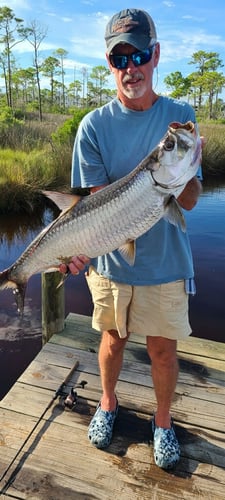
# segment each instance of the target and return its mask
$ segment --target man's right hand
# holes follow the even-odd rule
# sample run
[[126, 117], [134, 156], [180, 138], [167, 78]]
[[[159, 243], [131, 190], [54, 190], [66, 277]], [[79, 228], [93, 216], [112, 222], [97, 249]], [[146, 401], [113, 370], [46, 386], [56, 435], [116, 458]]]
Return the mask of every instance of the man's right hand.
[[75, 256], [73, 257], [68, 265], [64, 264], [61, 264], [59, 267], [59, 271], [64, 274], [68, 272], [68, 270], [74, 275], [78, 275], [80, 271], [83, 271], [86, 265], [90, 263], [90, 259], [87, 256], [83, 255], [78, 255], [80, 256]]

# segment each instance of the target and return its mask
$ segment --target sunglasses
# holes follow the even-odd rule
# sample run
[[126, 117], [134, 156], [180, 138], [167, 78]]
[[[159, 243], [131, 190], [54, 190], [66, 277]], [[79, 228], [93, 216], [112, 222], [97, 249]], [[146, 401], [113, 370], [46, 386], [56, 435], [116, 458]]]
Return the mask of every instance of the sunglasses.
[[132, 54], [127, 55], [109, 54], [109, 59], [111, 64], [114, 68], [122, 70], [127, 68], [128, 66], [129, 60], [131, 60], [135, 67], [136, 67], [147, 64], [151, 59], [152, 57], [155, 45], [152, 45], [152, 46], [142, 51], [132, 53]]

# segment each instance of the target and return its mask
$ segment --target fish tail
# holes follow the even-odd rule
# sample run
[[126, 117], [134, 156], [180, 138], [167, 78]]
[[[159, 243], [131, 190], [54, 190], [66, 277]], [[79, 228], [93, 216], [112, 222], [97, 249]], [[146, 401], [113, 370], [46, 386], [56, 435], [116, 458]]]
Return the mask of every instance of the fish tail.
[[17, 311], [22, 315], [23, 314], [24, 306], [24, 302], [27, 283], [28, 282], [17, 282], [11, 278], [11, 268], [8, 268], [1, 272], [0, 273], [0, 290], [9, 288], [13, 288], [13, 293], [15, 296], [16, 303], [17, 307]]

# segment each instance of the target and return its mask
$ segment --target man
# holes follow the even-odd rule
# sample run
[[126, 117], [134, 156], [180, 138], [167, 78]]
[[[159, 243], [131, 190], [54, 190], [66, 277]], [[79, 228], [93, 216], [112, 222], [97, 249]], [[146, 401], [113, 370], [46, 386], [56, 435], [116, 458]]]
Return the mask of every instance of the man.
[[[191, 333], [188, 317], [188, 296], [187, 283], [193, 280], [193, 265], [188, 236], [165, 220], [160, 220], [153, 228], [137, 240], [135, 266], [129, 266], [116, 251], [92, 261], [87, 276], [94, 304], [93, 327], [102, 332], [99, 354], [99, 363], [103, 395], [89, 427], [88, 434], [91, 443], [99, 448], [106, 448], [111, 442], [114, 423], [119, 409], [115, 390], [123, 359], [123, 352], [130, 333], [146, 335], [147, 349], [152, 365], [152, 375], [157, 404], [152, 424], [154, 440], [154, 459], [158, 466], [167, 469], [173, 468], [180, 458], [180, 448], [175, 434], [170, 412], [178, 375], [178, 365], [176, 353], [177, 340], [185, 338]], [[114, 74], [118, 98], [86, 115], [79, 127], [74, 146], [72, 176], [72, 186], [89, 187], [92, 193], [130, 172], [159, 142], [167, 130], [169, 123], [173, 121], [185, 122], [189, 120], [195, 121], [194, 111], [188, 104], [157, 95], [153, 89], [153, 73], [159, 62], [160, 48], [153, 20], [146, 11], [136, 9], [126, 9], [113, 16], [106, 27], [105, 38], [107, 50], [106, 55], [110, 70]], [[196, 204], [201, 189], [198, 179], [194, 178], [187, 185], [178, 200], [182, 207], [189, 210]], [[84, 256], [73, 257], [69, 267], [71, 272], [76, 275], [90, 261]], [[60, 271], [65, 271], [63, 264]]]

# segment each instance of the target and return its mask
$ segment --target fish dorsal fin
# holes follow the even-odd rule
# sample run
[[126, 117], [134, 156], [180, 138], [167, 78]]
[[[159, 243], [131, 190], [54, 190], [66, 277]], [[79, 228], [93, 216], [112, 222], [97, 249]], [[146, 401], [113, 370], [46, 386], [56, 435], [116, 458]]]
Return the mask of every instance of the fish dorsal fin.
[[[74, 195], [70, 195], [70, 205], [67, 204], [65, 209], [60, 213], [58, 217], [51, 222], [48, 226], [44, 228], [41, 232], [35, 239], [33, 242], [33, 250], [38, 246], [48, 231], [58, 224], [58, 223], [70, 210], [70, 209], [78, 203], [82, 197], [80, 196]], [[46, 191], [44, 192], [42, 193], [46, 193]]]
[[181, 208], [178, 202], [174, 196], [172, 195], [167, 201], [165, 205], [165, 211], [164, 218], [170, 222], [172, 224], [176, 226], [180, 225], [181, 228], [183, 232], [186, 232], [186, 224], [184, 216]]
[[136, 253], [136, 248], [135, 241], [133, 240], [129, 240], [123, 245], [118, 248], [118, 251], [124, 260], [131, 266], [135, 265], [134, 264]]
[[53, 201], [58, 208], [63, 211], [68, 209], [77, 204], [81, 198], [81, 196], [73, 194], [65, 193], [54, 191], [42, 191], [43, 194], [52, 201]]

